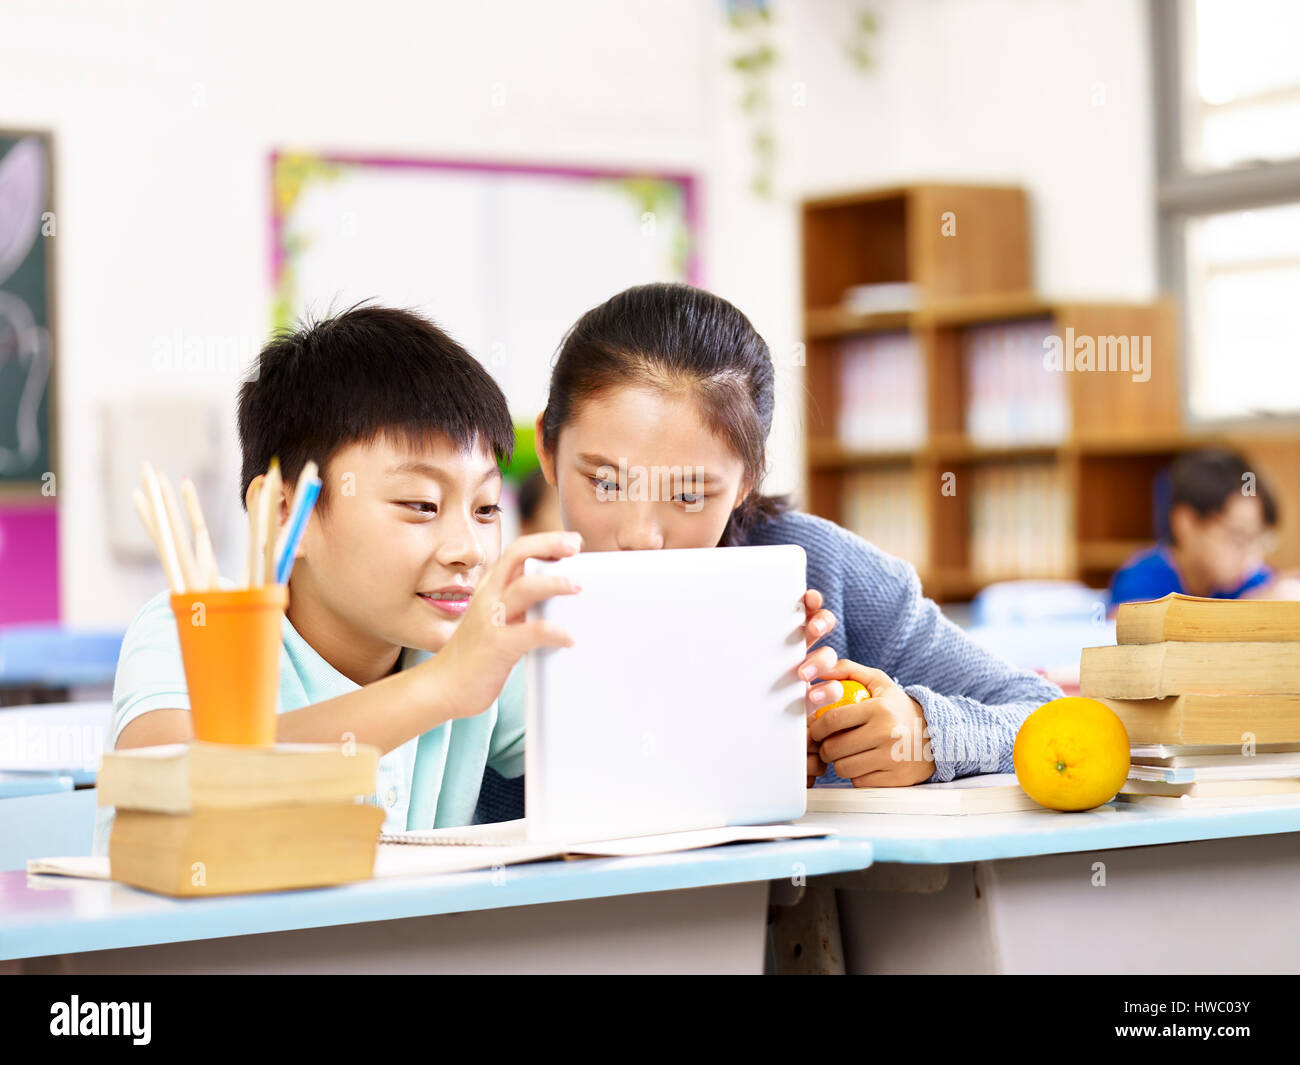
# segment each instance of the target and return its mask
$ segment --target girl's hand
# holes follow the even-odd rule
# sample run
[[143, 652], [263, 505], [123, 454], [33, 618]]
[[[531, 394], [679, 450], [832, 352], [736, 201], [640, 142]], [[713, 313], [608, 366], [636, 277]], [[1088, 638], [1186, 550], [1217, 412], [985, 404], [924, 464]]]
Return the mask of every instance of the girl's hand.
[[805, 592], [804, 601], [806, 618], [805, 625], [806, 647], [810, 647], [833, 629], [836, 623], [836, 617], [830, 610], [822, 609], [823, 597], [819, 591], [809, 589]]
[[[803, 599], [805, 608], [805, 637], [806, 647], [810, 647], [831, 631], [837, 622], [835, 616], [831, 611], [822, 608], [823, 598], [820, 592], [811, 589], [806, 591]], [[808, 682], [832, 666], [837, 658], [835, 650], [828, 645], [808, 654], [797, 668], [799, 677]], [[806, 693], [806, 714], [811, 714], [818, 704], [810, 695], [818, 689], [809, 689]], [[810, 759], [809, 770], [811, 774], [813, 764]], [[823, 765], [821, 773], [826, 772]]]
[[547, 532], [521, 537], [509, 545], [472, 593], [469, 606], [444, 648], [422, 665], [439, 674], [437, 689], [439, 697], [448, 700], [449, 717], [471, 717], [487, 709], [500, 693], [512, 669], [524, 654], [538, 647], [572, 647], [572, 638], [562, 629], [546, 621], [526, 621], [527, 609], [555, 595], [573, 594], [581, 590], [566, 577], [555, 575], [523, 575], [523, 565], [526, 558], [557, 559], [578, 553], [582, 537], [576, 532]]
[[[857, 786], [901, 786], [925, 782], [934, 772], [933, 756], [925, 733], [926, 723], [922, 707], [885, 673], [843, 658], [819, 673], [827, 682], [818, 684], [808, 699], [824, 688], [818, 703], [836, 702], [843, 694], [839, 680], [856, 680], [865, 686], [871, 698], [829, 710], [808, 724], [809, 750], [816, 748], [819, 761], [834, 764], [837, 775]], [[808, 772], [813, 773], [813, 758], [810, 754]]]
[[814, 787], [816, 779], [826, 773], [828, 767], [821, 760], [818, 754], [820, 744], [811, 737], [811, 726], [809, 726], [807, 764], [807, 788]]

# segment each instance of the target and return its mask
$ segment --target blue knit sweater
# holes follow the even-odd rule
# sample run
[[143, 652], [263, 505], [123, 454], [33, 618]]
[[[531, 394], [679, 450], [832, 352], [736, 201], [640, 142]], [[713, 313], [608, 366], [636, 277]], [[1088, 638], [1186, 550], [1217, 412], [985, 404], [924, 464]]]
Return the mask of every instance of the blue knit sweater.
[[[837, 617], [837, 625], [818, 645], [830, 644], [839, 656], [888, 673], [923, 708], [936, 767], [930, 781], [945, 781], [974, 774], [1013, 771], [1012, 751], [1017, 731], [1028, 714], [1047, 701], [1062, 696], [1060, 689], [1034, 672], [1014, 668], [974, 642], [924, 595], [913, 565], [885, 553], [862, 538], [823, 518], [790, 511], [753, 530], [748, 541], [751, 545], [798, 544], [807, 552], [807, 587], [821, 591], [826, 607]], [[839, 781], [832, 766], [817, 784]]]

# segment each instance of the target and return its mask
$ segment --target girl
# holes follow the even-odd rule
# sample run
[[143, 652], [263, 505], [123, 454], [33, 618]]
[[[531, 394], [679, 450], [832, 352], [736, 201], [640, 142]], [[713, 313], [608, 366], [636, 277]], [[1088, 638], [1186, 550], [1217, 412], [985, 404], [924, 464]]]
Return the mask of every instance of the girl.
[[843, 679], [860, 681], [871, 697], [809, 721], [808, 779], [851, 780], [855, 786], [905, 785], [987, 772], [1011, 772], [1014, 737], [1028, 713], [1062, 692], [1034, 673], [1015, 669], [979, 647], [922, 595], [915, 569], [834, 523], [793, 509], [788, 499], [759, 494], [774, 403], [774, 371], [768, 347], [741, 311], [717, 296], [683, 284], [649, 284], [628, 289], [583, 315], [563, 339], [553, 369], [547, 406], [537, 420], [537, 449], [546, 480], [556, 487], [564, 528], [582, 533], [585, 550], [657, 549], [799, 544], [807, 553], [809, 639], [826, 642], [806, 659], [799, 674], [814, 685], [806, 696], [810, 711], [840, 699]]

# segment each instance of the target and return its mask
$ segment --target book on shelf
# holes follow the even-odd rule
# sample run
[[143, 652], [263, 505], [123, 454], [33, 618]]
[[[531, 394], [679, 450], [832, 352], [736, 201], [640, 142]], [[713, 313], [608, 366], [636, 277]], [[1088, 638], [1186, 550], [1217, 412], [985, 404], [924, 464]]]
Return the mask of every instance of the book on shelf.
[[1065, 375], [1046, 368], [1044, 361], [1044, 341], [1056, 331], [1051, 318], [1035, 318], [1008, 322], [974, 325], [964, 330], [961, 339], [963, 365], [967, 383], [966, 430], [970, 439], [980, 444], [1055, 443], [1064, 440], [1069, 434], [1070, 418]]
[[97, 778], [97, 804], [178, 814], [201, 808], [258, 807], [285, 803], [334, 802], [375, 793], [379, 749], [371, 745], [281, 743], [266, 748], [197, 742], [105, 751]]
[[1300, 642], [1300, 601], [1240, 600], [1202, 598], [1172, 593], [1160, 599], [1122, 604], [1117, 610], [1116, 635], [1118, 644], [1149, 644], [1167, 641], [1194, 642]]
[[113, 880], [172, 896], [201, 896], [316, 887], [366, 879], [372, 875], [384, 811], [370, 804], [353, 802], [312, 802], [253, 807], [199, 808], [186, 815], [120, 808], [116, 812], [107, 855]]
[[927, 401], [924, 362], [917, 340], [909, 331], [853, 335], [840, 342], [837, 425], [838, 440], [844, 447], [871, 450], [907, 450], [923, 446], [927, 433]]
[[[1081, 694], [1109, 699], [1152, 699], [1183, 695], [1271, 695], [1300, 693], [1300, 644], [1259, 642], [1203, 643], [1169, 641], [1150, 644], [1130, 644], [1084, 648], [1081, 657]], [[1293, 700], [1274, 705], [1270, 717], [1277, 729], [1283, 726], [1275, 717], [1285, 707], [1290, 719], [1290, 734], [1257, 737], [1262, 742], [1286, 742], [1299, 738]], [[1264, 703], [1250, 705], [1263, 710]], [[1232, 742], [1228, 739], [1204, 742]]]
[[849, 783], [811, 788], [807, 794], [807, 812], [812, 813], [875, 813], [929, 815], [969, 815], [1042, 809], [1019, 785], [1014, 774], [987, 774], [950, 781], [914, 785], [907, 787], [854, 787]]
[[845, 290], [840, 304], [846, 309], [856, 314], [867, 314], [912, 311], [920, 305], [921, 297], [919, 286], [909, 282], [884, 282], [855, 285]]
[[1072, 505], [1063, 472], [1056, 464], [1037, 462], [1016, 462], [979, 467], [967, 474], [971, 496], [970, 517], [970, 563], [973, 574], [983, 579], [999, 579], [1020, 574], [1038, 577], [1068, 574], [1072, 518]]
[[888, 553], [907, 560], [920, 567], [924, 561], [927, 539], [924, 501], [921, 496], [921, 485], [909, 468], [864, 470], [845, 474], [841, 502], [841, 525]]

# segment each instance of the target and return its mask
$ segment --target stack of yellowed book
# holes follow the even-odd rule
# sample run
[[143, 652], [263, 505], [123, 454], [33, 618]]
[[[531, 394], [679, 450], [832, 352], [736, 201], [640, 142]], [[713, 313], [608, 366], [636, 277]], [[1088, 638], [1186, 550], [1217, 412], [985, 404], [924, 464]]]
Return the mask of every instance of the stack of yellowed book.
[[1117, 713], [1126, 726], [1132, 746], [1131, 774], [1119, 796], [1122, 801], [1187, 808], [1241, 806], [1300, 802], [1300, 602], [1205, 599], [1173, 594], [1162, 599], [1121, 605], [1117, 615], [1117, 646], [1084, 648], [1081, 663], [1081, 694], [1100, 699]]
[[279, 744], [265, 748], [195, 742], [105, 752], [97, 781], [97, 804], [116, 808], [109, 844], [110, 877], [128, 884], [174, 896], [211, 895], [325, 886], [371, 877], [384, 813], [376, 806], [357, 799], [374, 793], [379, 751], [371, 745]]

